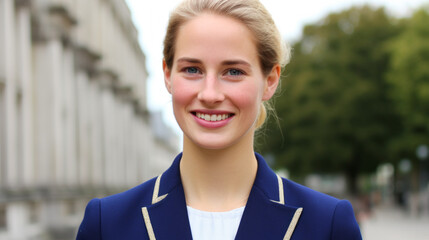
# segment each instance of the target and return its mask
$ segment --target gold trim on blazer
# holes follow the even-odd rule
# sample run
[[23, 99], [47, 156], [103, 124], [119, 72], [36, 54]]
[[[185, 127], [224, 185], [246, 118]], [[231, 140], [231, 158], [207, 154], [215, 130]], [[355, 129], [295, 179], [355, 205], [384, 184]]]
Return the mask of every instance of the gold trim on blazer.
[[303, 210], [303, 208], [298, 208], [296, 211], [290, 224], [285, 235], [284, 240], [290, 240], [291, 237], [293, 233], [297, 223], [300, 217]]
[[279, 201], [271, 200], [273, 202], [278, 203], [284, 205], [285, 205], [284, 198], [284, 193], [283, 182], [280, 176], [276, 174], [278, 180], [279, 196]]
[[[295, 213], [291, 221], [284, 237], [284, 240], [290, 240], [291, 237], [293, 233], [297, 223], [300, 217], [303, 210], [303, 208], [298, 208], [295, 212]], [[282, 178], [277, 174], [276, 175], [278, 180], [279, 196], [279, 201], [271, 200], [273, 202], [280, 204], [285, 205], [284, 196], [284, 191]]]
[[[142, 213], [149, 237], [150, 240], [156, 240], [156, 239], [151, 222], [150, 217], [146, 206], [142, 208]], [[152, 200], [152, 204], [158, 203], [159, 202], [163, 200], [168, 194], [165, 194], [161, 196], [158, 196], [159, 192], [160, 183], [162, 174], [160, 174], [157, 178], [155, 183], [153, 193]]]
[[165, 198], [168, 194], [165, 194], [161, 196], [158, 196], [159, 192], [160, 183], [162, 174], [160, 174], [157, 178], [155, 184], [153, 194], [152, 200], [152, 204], [154, 204], [158, 202], [159, 202]]
[[[296, 210], [288, 227], [283, 240], [290, 240], [297, 224], [300, 218], [303, 208], [301, 207]], [[142, 207], [142, 211], [144, 220], [150, 240], [156, 240], [156, 239], [152, 225], [147, 207]], [[157, 177], [154, 186], [152, 200], [152, 204], [155, 204], [163, 200], [168, 194], [165, 194], [161, 196], [158, 196], [162, 174]], [[285, 200], [283, 182], [282, 178], [276, 174], [278, 182], [278, 186], [279, 200], [271, 200], [271, 201], [282, 205], [286, 205]]]
[[150, 219], [148, 211], [146, 207], [143, 207], [142, 210], [143, 217], [144, 219], [148, 234], [150, 240], [156, 240], [155, 236]]

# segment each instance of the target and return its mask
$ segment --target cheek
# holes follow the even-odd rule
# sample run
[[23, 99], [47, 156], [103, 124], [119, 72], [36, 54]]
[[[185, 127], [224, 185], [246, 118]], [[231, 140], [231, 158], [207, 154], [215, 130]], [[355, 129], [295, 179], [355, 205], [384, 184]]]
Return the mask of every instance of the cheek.
[[239, 89], [233, 93], [233, 100], [236, 105], [240, 108], [247, 109], [254, 109], [258, 112], [259, 106], [261, 102], [261, 92], [258, 85], [248, 84], [243, 84]]
[[173, 104], [173, 106], [182, 106], [187, 104], [192, 100], [195, 95], [195, 90], [194, 92], [195, 87], [185, 81], [181, 81], [180, 79], [173, 79], [172, 84], [171, 92]]

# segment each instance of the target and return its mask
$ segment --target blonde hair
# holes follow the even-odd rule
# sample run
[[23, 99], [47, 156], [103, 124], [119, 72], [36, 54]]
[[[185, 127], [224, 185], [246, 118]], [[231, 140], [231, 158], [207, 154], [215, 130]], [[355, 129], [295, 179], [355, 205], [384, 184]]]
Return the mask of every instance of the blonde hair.
[[[276, 64], [280, 64], [283, 68], [289, 62], [290, 54], [290, 50], [283, 42], [279, 32], [270, 14], [262, 4], [257, 0], [185, 0], [171, 13], [164, 42], [164, 48], [163, 52], [165, 61], [168, 68], [172, 69], [174, 59], [176, 39], [181, 26], [190, 20], [204, 13], [211, 13], [220, 15], [230, 17], [243, 23], [254, 35], [258, 52], [261, 69], [264, 74], [268, 75]], [[262, 126], [267, 116], [267, 109], [273, 108], [266, 102], [261, 104], [258, 118], [256, 121], [256, 129]]]

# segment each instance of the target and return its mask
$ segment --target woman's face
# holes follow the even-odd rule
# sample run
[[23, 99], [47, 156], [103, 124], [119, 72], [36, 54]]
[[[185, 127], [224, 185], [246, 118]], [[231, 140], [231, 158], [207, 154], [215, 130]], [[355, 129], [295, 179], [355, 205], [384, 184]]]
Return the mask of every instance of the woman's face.
[[174, 61], [171, 70], [164, 64], [165, 83], [168, 90], [172, 95], [173, 108], [176, 119], [184, 134], [184, 142], [189, 141], [198, 146], [207, 149], [221, 149], [229, 147], [241, 141], [247, 140], [253, 143], [254, 126], [262, 100], [268, 100], [273, 94], [277, 85], [281, 67], [276, 66], [268, 76], [263, 75], [259, 62], [258, 53], [252, 33], [241, 23], [231, 18], [213, 14], [203, 14], [182, 25], [177, 36]]

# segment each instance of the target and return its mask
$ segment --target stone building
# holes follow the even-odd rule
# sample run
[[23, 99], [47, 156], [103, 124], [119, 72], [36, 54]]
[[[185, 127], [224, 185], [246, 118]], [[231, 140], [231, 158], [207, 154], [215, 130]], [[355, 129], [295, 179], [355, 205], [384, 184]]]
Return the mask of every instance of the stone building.
[[138, 43], [136, 30], [131, 20], [130, 12], [124, 0], [0, 0], [0, 240], [49, 239], [74, 239], [78, 225], [82, 219], [85, 206], [89, 199], [115, 193], [136, 185], [159, 173], [169, 165], [177, 151], [173, 134], [157, 121], [150, 121], [154, 118], [146, 107], [146, 80], [145, 57]]

